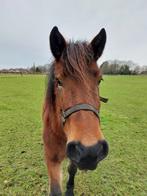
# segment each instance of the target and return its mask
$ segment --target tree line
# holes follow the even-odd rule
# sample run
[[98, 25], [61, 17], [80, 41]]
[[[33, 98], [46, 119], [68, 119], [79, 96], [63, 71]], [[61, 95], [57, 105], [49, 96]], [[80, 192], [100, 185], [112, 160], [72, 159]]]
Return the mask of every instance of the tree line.
[[122, 61], [115, 60], [117, 61], [109, 61], [111, 62], [107, 61], [103, 62], [100, 67], [103, 74], [118, 75], [116, 74], [123, 75], [134, 75], [143, 74], [147, 74], [147, 66], [142, 66], [136, 65], [132, 62]]

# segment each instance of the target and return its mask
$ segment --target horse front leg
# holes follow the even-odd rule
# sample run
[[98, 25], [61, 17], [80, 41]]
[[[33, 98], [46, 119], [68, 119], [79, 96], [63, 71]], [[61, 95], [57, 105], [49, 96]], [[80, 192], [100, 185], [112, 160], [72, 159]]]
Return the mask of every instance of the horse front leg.
[[77, 171], [77, 166], [73, 163], [71, 162], [68, 168], [69, 177], [66, 187], [67, 189], [65, 195], [68, 196], [74, 196], [74, 191], [73, 193], [74, 187], [74, 181], [75, 175]]
[[64, 148], [60, 147], [60, 152], [57, 145], [53, 144], [54, 147], [51, 146], [53, 145], [45, 144], [44, 143], [44, 148], [46, 161], [47, 169], [48, 170], [49, 184], [50, 196], [60, 196], [62, 195], [61, 190], [61, 168], [60, 170], [61, 163], [64, 158]]
[[47, 157], [46, 158], [47, 167], [48, 171], [49, 181], [49, 186], [50, 192], [49, 196], [60, 196], [62, 195], [61, 190], [61, 174], [60, 165], [61, 163], [55, 160], [52, 160]]

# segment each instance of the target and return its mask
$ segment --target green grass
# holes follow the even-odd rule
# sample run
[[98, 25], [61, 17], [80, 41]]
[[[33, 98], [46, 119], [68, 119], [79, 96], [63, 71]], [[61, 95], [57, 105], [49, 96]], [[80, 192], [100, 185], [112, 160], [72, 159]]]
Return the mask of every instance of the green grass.
[[[104, 76], [104, 81], [101, 85], [101, 95], [109, 98], [109, 103], [101, 105], [101, 121], [103, 132], [109, 143], [110, 149], [109, 155], [106, 160], [102, 161], [96, 170], [86, 173], [78, 171], [75, 182], [75, 196], [85, 195], [86, 196], [135, 196], [143, 196], [147, 195], [147, 77], [143, 76]], [[46, 195], [48, 188], [48, 181], [46, 167], [44, 161], [42, 138], [42, 131], [41, 112], [44, 94], [45, 80], [45, 76], [35, 75], [32, 76], [28, 75], [22, 77], [17, 75], [0, 75], [0, 195], [5, 196], [24, 196], [37, 196]], [[66, 160], [63, 165], [63, 188], [65, 191], [65, 183], [67, 179], [67, 174], [66, 170], [68, 163]]]

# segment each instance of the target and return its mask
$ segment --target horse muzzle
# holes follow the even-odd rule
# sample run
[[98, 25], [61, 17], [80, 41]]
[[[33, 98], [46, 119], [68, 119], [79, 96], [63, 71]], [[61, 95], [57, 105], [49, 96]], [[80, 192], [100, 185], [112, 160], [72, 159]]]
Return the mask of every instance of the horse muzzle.
[[94, 145], [90, 146], [87, 147], [83, 145], [79, 142], [72, 141], [67, 144], [67, 156], [73, 163], [77, 165], [77, 167], [81, 170], [92, 170], [96, 169], [98, 163], [106, 157], [108, 153], [108, 148], [109, 150], [108, 144], [105, 140], [101, 140]]

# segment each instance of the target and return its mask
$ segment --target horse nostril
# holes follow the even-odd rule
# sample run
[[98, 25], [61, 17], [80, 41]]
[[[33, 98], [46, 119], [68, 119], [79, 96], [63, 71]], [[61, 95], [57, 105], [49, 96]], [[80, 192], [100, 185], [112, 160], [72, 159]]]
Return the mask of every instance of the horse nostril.
[[67, 144], [67, 149], [66, 154], [67, 152], [67, 157], [73, 161], [78, 162], [80, 161], [81, 153], [80, 146], [78, 142], [71, 142]]
[[98, 161], [99, 161], [105, 158], [108, 154], [109, 146], [108, 148], [108, 143], [104, 140], [100, 141], [98, 143], [100, 149], [98, 155]]

